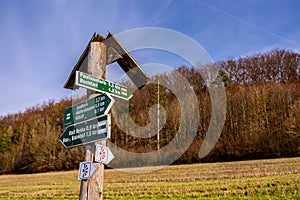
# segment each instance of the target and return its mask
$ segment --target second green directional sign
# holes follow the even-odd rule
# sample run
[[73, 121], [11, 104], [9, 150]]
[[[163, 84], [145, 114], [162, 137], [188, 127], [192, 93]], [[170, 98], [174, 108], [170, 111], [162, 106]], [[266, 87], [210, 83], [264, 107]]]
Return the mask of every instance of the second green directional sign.
[[65, 108], [64, 117], [64, 121], [63, 125], [64, 127], [90, 119], [100, 115], [107, 114], [111, 108], [114, 102], [114, 99], [108, 95], [104, 94], [102, 94], [92, 98], [84, 101], [74, 105], [66, 109]]

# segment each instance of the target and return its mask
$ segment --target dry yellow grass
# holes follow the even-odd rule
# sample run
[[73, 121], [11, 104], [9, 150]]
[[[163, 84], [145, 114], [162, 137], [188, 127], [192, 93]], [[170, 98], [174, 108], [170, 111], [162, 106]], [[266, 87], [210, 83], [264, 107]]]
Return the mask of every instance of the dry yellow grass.
[[[194, 198], [198, 199], [207, 198], [241, 198], [250, 197], [259, 199], [278, 198], [288, 199], [293, 198], [300, 198], [300, 158], [289, 158], [285, 159], [278, 159], [247, 161], [220, 163], [212, 163], [187, 165], [169, 166], [157, 171], [146, 173], [136, 174], [113, 169], [105, 170], [105, 180], [104, 197], [107, 199], [149, 199], [147, 198], [162, 199], [168, 198], [175, 199], [185, 199]], [[37, 174], [17, 175], [0, 175], [0, 199], [78, 199], [80, 183], [77, 179], [77, 171], [68, 171], [66, 172], [53, 172]], [[129, 169], [133, 171], [138, 169]]]

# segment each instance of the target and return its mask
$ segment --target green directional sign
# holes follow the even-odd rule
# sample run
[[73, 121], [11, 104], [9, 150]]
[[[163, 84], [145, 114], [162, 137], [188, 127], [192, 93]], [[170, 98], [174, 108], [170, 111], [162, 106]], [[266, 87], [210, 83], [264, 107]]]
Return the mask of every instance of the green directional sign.
[[107, 93], [119, 98], [126, 99], [124, 100], [129, 100], [132, 96], [131, 92], [130, 91], [127, 87], [105, 80], [99, 78], [95, 76], [90, 75], [86, 73], [78, 71], [76, 71], [76, 74], [75, 85], [99, 92]]
[[63, 145], [67, 148], [73, 147], [100, 140], [104, 140], [110, 138], [111, 133], [110, 130], [111, 122], [110, 115], [104, 115], [96, 118], [72, 125], [67, 127], [59, 138]]
[[90, 119], [104, 114], [108, 114], [108, 113], [112, 106], [114, 102], [114, 99], [108, 95], [104, 94], [102, 94], [90, 99], [86, 100], [72, 106], [66, 109], [65, 108], [64, 117], [64, 121], [63, 125], [64, 127]]

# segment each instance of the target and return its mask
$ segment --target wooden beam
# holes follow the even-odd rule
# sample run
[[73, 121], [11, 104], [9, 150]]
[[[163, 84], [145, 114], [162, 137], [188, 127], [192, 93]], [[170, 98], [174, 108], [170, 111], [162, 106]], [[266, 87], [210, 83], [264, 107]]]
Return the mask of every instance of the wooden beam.
[[108, 63], [106, 64], [109, 64], [113, 62], [117, 62], [123, 70], [135, 85], [138, 89], [140, 89], [144, 87], [149, 80], [149, 78], [145, 72], [136, 61], [113, 34], [110, 31], [107, 37], [104, 42], [105, 43], [108, 50], [107, 57], [108, 55], [108, 60], [107, 58]]
[[[80, 200], [85, 200], [96, 199], [103, 200], [103, 193], [104, 171], [104, 164], [100, 163], [94, 163], [96, 170], [89, 180], [86, 181], [84, 180], [81, 181], [80, 194]], [[98, 77], [104, 79], [106, 78], [106, 45], [101, 42], [90, 42], [90, 50], [88, 56], [87, 73]], [[96, 144], [106, 145], [106, 140], [102, 140], [104, 141], [99, 141], [85, 145], [85, 161], [94, 161], [94, 157], [95, 147]], [[87, 98], [92, 98], [98, 95], [95, 91], [87, 90]]]

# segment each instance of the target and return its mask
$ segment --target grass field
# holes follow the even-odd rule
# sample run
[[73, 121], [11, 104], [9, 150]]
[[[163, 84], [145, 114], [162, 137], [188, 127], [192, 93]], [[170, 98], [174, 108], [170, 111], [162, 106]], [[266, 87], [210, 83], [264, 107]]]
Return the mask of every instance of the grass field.
[[[216, 163], [173, 166], [169, 166], [155, 172], [139, 174], [129, 173], [116, 170], [105, 170], [105, 175], [104, 198], [107, 199], [300, 199], [300, 158], [289, 158], [287, 159], [279, 159]], [[77, 179], [77, 171], [68, 171], [66, 172], [54, 172], [37, 174], [19, 175], [0, 175], [0, 199], [78, 199], [80, 183]]]

